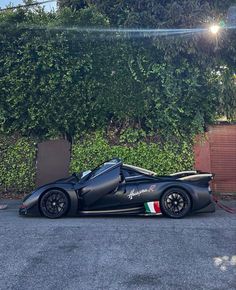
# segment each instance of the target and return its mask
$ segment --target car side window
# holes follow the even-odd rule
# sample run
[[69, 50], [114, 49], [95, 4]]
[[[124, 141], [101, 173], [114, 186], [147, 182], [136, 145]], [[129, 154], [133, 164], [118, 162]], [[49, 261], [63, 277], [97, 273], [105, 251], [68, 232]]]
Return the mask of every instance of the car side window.
[[126, 169], [122, 169], [122, 171], [121, 171], [124, 177], [126, 178], [127, 177], [138, 176], [141, 174], [133, 170]]
[[111, 167], [111, 164], [109, 163], [105, 163], [103, 164], [95, 170], [94, 170], [90, 176], [90, 180], [91, 179], [104, 172], [109, 168]]
[[129, 176], [128, 171], [124, 169], [121, 169], [121, 176], [125, 177], [124, 178]]

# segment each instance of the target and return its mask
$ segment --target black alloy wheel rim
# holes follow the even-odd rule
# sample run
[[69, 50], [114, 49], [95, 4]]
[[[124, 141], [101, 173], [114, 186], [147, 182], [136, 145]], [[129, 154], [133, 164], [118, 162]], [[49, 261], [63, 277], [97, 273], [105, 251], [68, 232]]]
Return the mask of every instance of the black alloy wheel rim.
[[48, 213], [51, 215], [55, 215], [57, 216], [63, 214], [65, 210], [67, 207], [67, 200], [64, 194], [64, 193], [57, 191], [52, 191], [45, 199], [43, 203], [43, 205], [47, 213]]
[[171, 192], [170, 194], [166, 196], [164, 203], [166, 210], [172, 215], [176, 216], [181, 215], [188, 205], [188, 201], [181, 193], [177, 192]]

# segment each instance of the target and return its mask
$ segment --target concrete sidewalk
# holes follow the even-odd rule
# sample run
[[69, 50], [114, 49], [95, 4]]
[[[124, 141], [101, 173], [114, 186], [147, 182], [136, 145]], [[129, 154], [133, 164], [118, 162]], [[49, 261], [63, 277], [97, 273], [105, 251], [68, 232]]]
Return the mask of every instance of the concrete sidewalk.
[[0, 205], [7, 205], [7, 209], [14, 209], [19, 208], [20, 205], [22, 201], [21, 200], [13, 199], [0, 199]]

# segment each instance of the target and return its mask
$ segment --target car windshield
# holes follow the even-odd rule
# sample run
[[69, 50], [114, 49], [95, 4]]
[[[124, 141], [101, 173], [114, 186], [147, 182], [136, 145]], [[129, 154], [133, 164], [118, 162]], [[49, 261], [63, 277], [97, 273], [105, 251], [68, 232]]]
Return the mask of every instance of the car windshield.
[[108, 170], [112, 167], [120, 162], [118, 159], [112, 159], [112, 160], [105, 162], [104, 163], [100, 165], [92, 171], [89, 177], [90, 179], [95, 177], [103, 173]]

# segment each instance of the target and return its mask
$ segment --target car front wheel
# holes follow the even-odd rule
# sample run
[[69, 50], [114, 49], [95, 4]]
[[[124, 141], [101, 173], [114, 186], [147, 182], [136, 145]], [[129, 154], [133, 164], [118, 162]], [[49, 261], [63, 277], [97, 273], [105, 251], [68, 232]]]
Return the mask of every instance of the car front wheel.
[[161, 200], [161, 209], [164, 214], [169, 217], [174, 218], [182, 218], [188, 214], [190, 212], [191, 208], [191, 200], [188, 193], [184, 190], [180, 188], [171, 188], [168, 190], [162, 195]]
[[42, 197], [40, 201], [40, 209], [43, 215], [49, 218], [59, 218], [63, 216], [68, 211], [69, 205], [69, 201], [67, 196], [63, 191], [54, 189], [54, 190], [47, 191]]

